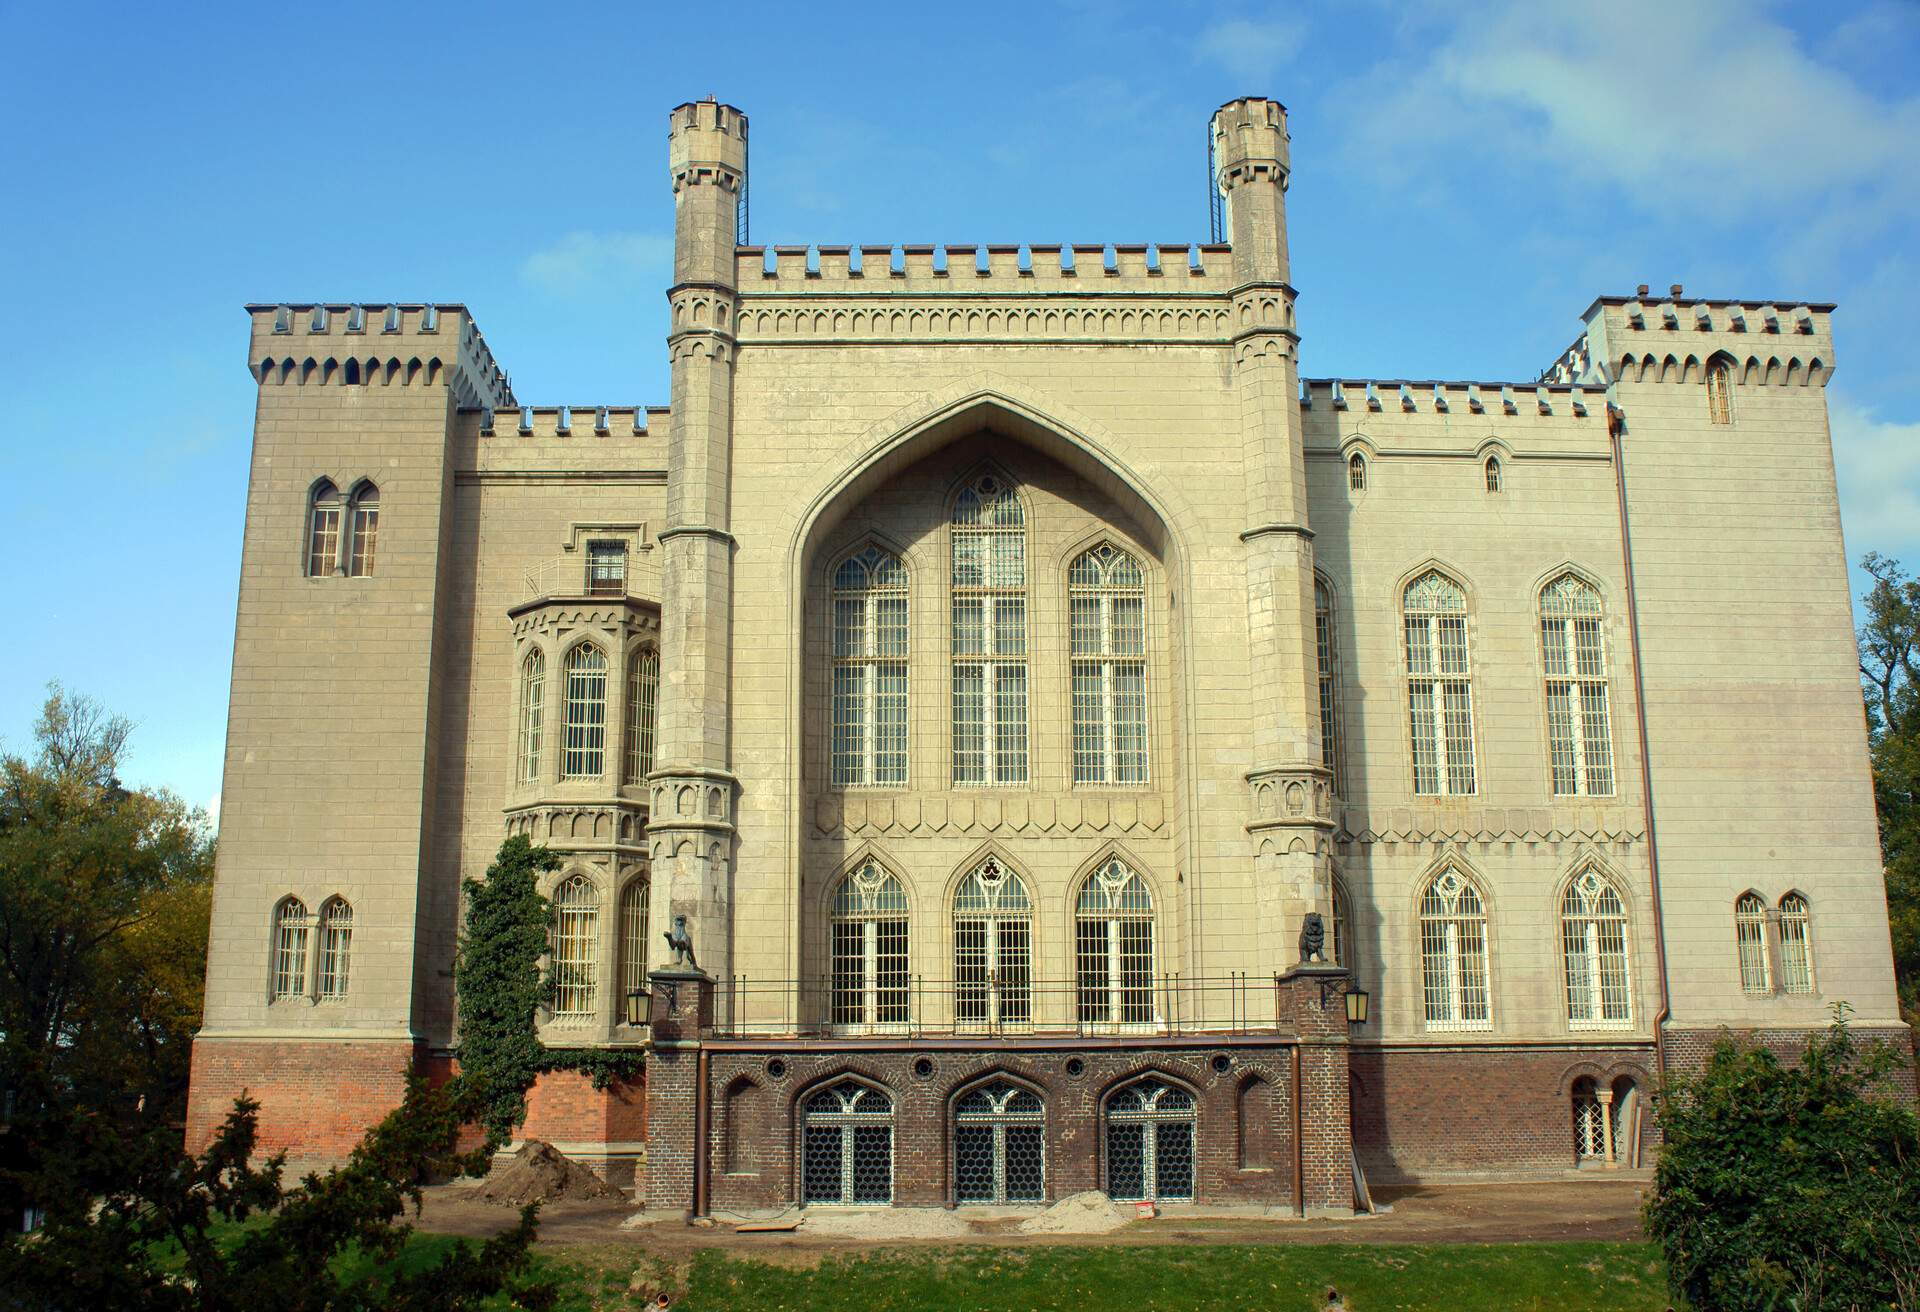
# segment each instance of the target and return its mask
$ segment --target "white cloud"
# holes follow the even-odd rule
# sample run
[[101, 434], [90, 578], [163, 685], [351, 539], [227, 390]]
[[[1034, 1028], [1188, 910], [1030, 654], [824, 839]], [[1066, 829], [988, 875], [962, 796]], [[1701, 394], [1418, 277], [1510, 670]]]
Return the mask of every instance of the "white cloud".
[[1199, 58], [1217, 63], [1246, 84], [1236, 89], [1234, 94], [1265, 95], [1282, 69], [1298, 52], [1305, 34], [1305, 22], [1297, 17], [1287, 16], [1260, 22], [1244, 19], [1234, 19], [1212, 23], [1201, 31], [1195, 42], [1195, 53]]
[[1873, 411], [1830, 389], [1828, 399], [1843, 524], [1849, 553], [1855, 560], [1870, 550], [1905, 559], [1911, 564], [1920, 561], [1920, 423], [1881, 422]]
[[591, 289], [611, 281], [622, 283], [655, 279], [663, 272], [670, 273], [673, 254], [673, 238], [652, 233], [575, 231], [527, 257], [520, 268], [523, 278], [549, 292], [565, 294]]

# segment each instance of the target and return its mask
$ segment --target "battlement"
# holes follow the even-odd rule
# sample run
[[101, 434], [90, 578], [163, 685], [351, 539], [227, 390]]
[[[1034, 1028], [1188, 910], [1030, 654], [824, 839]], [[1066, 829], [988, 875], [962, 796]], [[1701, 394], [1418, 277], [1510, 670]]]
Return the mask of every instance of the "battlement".
[[1286, 109], [1281, 103], [1264, 97], [1243, 97], [1223, 104], [1212, 117], [1211, 127], [1217, 183], [1224, 192], [1251, 180], [1267, 178], [1284, 184], [1291, 164]]
[[514, 437], [549, 438], [583, 437], [588, 438], [663, 437], [671, 416], [669, 407], [585, 405], [579, 406], [560, 405], [550, 406], [514, 405], [506, 407], [462, 408], [475, 424], [478, 437], [510, 439]]
[[246, 306], [252, 322], [251, 372], [261, 384], [338, 385], [448, 385], [461, 405], [513, 405], [511, 381], [496, 361], [464, 304], [402, 303], [259, 303]]
[[1465, 382], [1426, 380], [1355, 380], [1320, 378], [1302, 378], [1300, 404], [1303, 410], [1351, 411], [1364, 413], [1519, 416], [1568, 416], [1576, 419], [1605, 418], [1604, 396], [1598, 391], [1576, 383]]
[[942, 294], [1030, 294], [1035, 292], [1156, 294], [1224, 293], [1235, 284], [1230, 246], [1177, 244], [1012, 244], [819, 246], [815, 245], [743, 246], [736, 248], [736, 284], [745, 295], [756, 291], [801, 294], [912, 292]]
[[1830, 317], [1836, 307], [1832, 303], [1686, 298], [1677, 284], [1665, 298], [1645, 294], [1599, 297], [1586, 311], [1587, 330], [1547, 372], [1548, 376], [1570, 376], [1578, 368], [1588, 380], [1644, 382], [1700, 382], [1714, 359], [1726, 361], [1740, 384], [1825, 384], [1835, 361]]
[[736, 108], [710, 99], [683, 103], [670, 110], [670, 138], [677, 138], [687, 134], [705, 132], [734, 137], [742, 142], [746, 142], [748, 130], [748, 116]]

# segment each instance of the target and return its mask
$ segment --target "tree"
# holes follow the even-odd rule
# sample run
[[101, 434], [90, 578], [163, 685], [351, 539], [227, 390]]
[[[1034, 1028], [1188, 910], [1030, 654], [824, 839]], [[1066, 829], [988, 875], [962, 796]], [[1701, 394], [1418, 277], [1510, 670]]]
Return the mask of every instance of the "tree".
[[1723, 1312], [1879, 1308], [1920, 1309], [1920, 1117], [1890, 1078], [1905, 1061], [1885, 1043], [1858, 1044], [1847, 1029], [1845, 1004], [1836, 1004], [1832, 1028], [1810, 1038], [1798, 1066], [1788, 1067], [1766, 1049], [1722, 1038], [1698, 1075], [1670, 1077], [1656, 1102], [1664, 1144], [1644, 1216], [1648, 1233], [1664, 1249], [1671, 1286], [1695, 1307]]
[[1864, 599], [1866, 619], [1857, 632], [1896, 972], [1902, 1003], [1910, 1015], [1920, 1011], [1920, 581], [1908, 575], [1898, 562], [1871, 552], [1862, 560], [1862, 568], [1875, 580]]

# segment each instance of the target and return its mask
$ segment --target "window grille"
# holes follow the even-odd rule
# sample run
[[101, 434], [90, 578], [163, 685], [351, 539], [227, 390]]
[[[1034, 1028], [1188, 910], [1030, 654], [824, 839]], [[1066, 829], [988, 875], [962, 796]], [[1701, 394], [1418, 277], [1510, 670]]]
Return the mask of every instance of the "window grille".
[[553, 1012], [556, 1021], [579, 1023], [591, 1018], [595, 1012], [598, 957], [598, 897], [593, 883], [583, 875], [575, 875], [564, 881], [554, 895], [554, 932], [552, 952]]
[[1366, 461], [1362, 454], [1355, 452], [1348, 459], [1349, 485], [1351, 491], [1364, 491], [1367, 486], [1367, 472]]
[[1749, 892], [1738, 897], [1735, 907], [1735, 925], [1742, 990], [1749, 995], [1766, 995], [1772, 992], [1771, 969], [1766, 939], [1766, 905], [1756, 894]]
[[1782, 897], [1779, 906], [1779, 929], [1781, 954], [1782, 990], [1788, 994], [1811, 994], [1814, 990], [1809, 902], [1803, 895], [1793, 893]]
[[1572, 1096], [1575, 1154], [1578, 1161], [1602, 1161], [1607, 1159], [1608, 1129], [1615, 1129], [1614, 1142], [1618, 1143], [1617, 1120], [1611, 1128], [1607, 1122], [1617, 1116], [1618, 1102], [1603, 1105], [1593, 1080], [1583, 1078], [1575, 1082]]
[[637, 878], [629, 881], [622, 893], [619, 908], [620, 942], [620, 987], [622, 997], [647, 986], [646, 964], [649, 886], [645, 879]]
[[653, 769], [655, 757], [659, 666], [659, 652], [651, 647], [640, 647], [630, 652], [625, 711], [625, 783], [632, 786], [641, 783]]
[[959, 1203], [1020, 1203], [1045, 1200], [1044, 1130], [1045, 1112], [1043, 1100], [1032, 1091], [1002, 1079], [966, 1092], [954, 1105], [954, 1195]]
[[909, 1019], [909, 993], [908, 902], [900, 882], [877, 863], [869, 860], [845, 875], [834, 895], [829, 918], [832, 979], [831, 1003], [832, 1023], [838, 1027], [903, 1026]]
[[306, 907], [298, 898], [288, 897], [279, 903], [275, 912], [272, 963], [272, 998], [278, 1000], [306, 996], [308, 942], [312, 922]]
[[802, 1114], [802, 1202], [809, 1204], [890, 1204], [893, 1196], [893, 1101], [885, 1092], [850, 1080], [844, 1080], [807, 1098]]
[[1151, 892], [1138, 874], [1117, 858], [1105, 862], [1087, 879], [1076, 904], [1076, 965], [1077, 1019], [1082, 1025], [1115, 1026], [1153, 1023], [1154, 919]]
[[523, 782], [533, 782], [539, 780], [544, 711], [546, 659], [542, 651], [536, 649], [530, 652], [523, 663], [519, 746], [520, 776]]
[[1561, 575], [1543, 588], [1540, 595], [1542, 647], [1549, 732], [1551, 783], [1555, 796], [1611, 795], [1615, 788], [1612, 764], [1608, 675], [1604, 636], [1604, 610], [1597, 590], [1572, 573]]
[[1148, 782], [1146, 635], [1144, 575], [1136, 558], [1111, 544], [1103, 543], [1077, 557], [1068, 577], [1073, 729], [1073, 779], [1076, 784], [1130, 785]]
[[1466, 601], [1461, 585], [1438, 571], [1429, 571], [1406, 587], [1403, 604], [1415, 794], [1472, 795], [1476, 790], [1470, 659]]
[[955, 1020], [961, 1026], [1020, 1029], [1031, 1025], [1031, 901], [1022, 879], [990, 856], [965, 878], [956, 891], [954, 904]]
[[1709, 365], [1705, 380], [1710, 422], [1715, 425], [1731, 424], [1732, 369], [1725, 361], [1716, 361]]
[[317, 995], [320, 999], [336, 1000], [346, 997], [349, 985], [353, 913], [350, 904], [339, 898], [334, 898], [323, 907], [320, 918]]
[[1500, 459], [1496, 456], [1489, 456], [1485, 463], [1485, 482], [1487, 493], [1498, 493], [1502, 491], [1502, 469]]
[[1337, 878], [1332, 883], [1332, 906], [1330, 956], [1334, 963], [1352, 970], [1354, 963], [1354, 957], [1352, 940], [1352, 915], [1348, 895], [1344, 885]]
[[909, 606], [907, 574], [899, 558], [871, 544], [836, 567], [833, 582], [833, 660], [831, 774], [835, 786], [903, 786], [907, 783]]
[[1196, 1109], [1193, 1097], [1188, 1091], [1151, 1077], [1120, 1089], [1109, 1098], [1105, 1113], [1107, 1192], [1115, 1201], [1192, 1201], [1194, 1193]]
[[339, 540], [341, 521], [341, 500], [337, 490], [330, 482], [322, 481], [312, 492], [310, 507], [306, 572], [309, 577], [326, 577], [334, 574], [338, 566]]
[[1479, 893], [1450, 866], [1430, 883], [1421, 902], [1420, 918], [1426, 1029], [1439, 1031], [1480, 1030], [1491, 1029], [1486, 915]]
[[586, 578], [586, 591], [589, 596], [625, 596], [626, 589], [627, 543], [619, 541], [596, 541], [587, 543]]
[[1626, 909], [1616, 890], [1592, 867], [1587, 868], [1569, 885], [1562, 903], [1562, 934], [1569, 1027], [1576, 1029], [1628, 1028], [1632, 1020], [1628, 959]]
[[1337, 650], [1333, 619], [1331, 591], [1322, 579], [1316, 578], [1314, 590], [1319, 709], [1322, 764], [1332, 773], [1331, 788], [1336, 795], [1341, 792], [1341, 772], [1338, 765], [1338, 706], [1336, 660]]
[[374, 574], [379, 520], [378, 490], [369, 484], [356, 491], [354, 496], [348, 574], [352, 577], [370, 577]]
[[562, 749], [562, 775], [566, 778], [598, 778], [604, 771], [606, 724], [607, 662], [604, 652], [591, 643], [581, 643], [567, 654], [565, 669], [565, 714]]
[[1027, 672], [1026, 537], [1023, 511], [1011, 487], [995, 475], [985, 473], [959, 494], [953, 511], [951, 530], [952, 604], [952, 775], [955, 786], [1020, 785], [1028, 779], [1028, 685]]

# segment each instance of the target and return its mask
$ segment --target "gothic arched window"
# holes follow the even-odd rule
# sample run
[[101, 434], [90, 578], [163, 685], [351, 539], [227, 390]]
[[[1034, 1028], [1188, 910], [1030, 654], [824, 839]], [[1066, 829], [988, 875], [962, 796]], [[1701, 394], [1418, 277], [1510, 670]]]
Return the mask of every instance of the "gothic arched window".
[[536, 648], [528, 654], [523, 663], [521, 683], [521, 706], [519, 744], [520, 779], [524, 782], [533, 782], [539, 780], [543, 734], [546, 661], [544, 653]]
[[834, 894], [829, 915], [830, 949], [832, 977], [831, 1020], [835, 1026], [902, 1025], [908, 1021], [910, 976], [907, 897], [897, 878], [874, 861], [867, 860], [843, 877]]
[[336, 1000], [345, 998], [349, 986], [353, 912], [351, 906], [343, 898], [333, 897], [324, 904], [320, 914], [316, 997], [323, 1000]]
[[1364, 491], [1367, 487], [1367, 467], [1365, 458], [1360, 452], [1355, 452], [1348, 459], [1349, 488], [1353, 491]]
[[1146, 629], [1144, 579], [1139, 563], [1130, 553], [1104, 542], [1075, 559], [1068, 575], [1073, 733], [1073, 781], [1077, 784], [1142, 784], [1148, 780]]
[[1341, 772], [1337, 764], [1338, 750], [1337, 642], [1333, 621], [1332, 593], [1325, 581], [1316, 576], [1314, 587], [1318, 693], [1322, 763], [1331, 773], [1330, 787], [1338, 795], [1341, 789]]
[[1076, 902], [1076, 977], [1077, 1019], [1081, 1024], [1104, 1025], [1145, 1024], [1153, 1022], [1154, 911], [1151, 893], [1139, 874], [1115, 857], [1089, 875]]
[[1616, 889], [1591, 866], [1574, 878], [1563, 897], [1561, 918], [1567, 1006], [1571, 1029], [1626, 1028], [1632, 1020], [1626, 909]]
[[592, 643], [581, 643], [568, 651], [565, 662], [565, 695], [561, 773], [564, 778], [589, 778], [601, 776], [605, 770], [606, 714], [608, 663], [604, 652]]
[[1023, 1028], [1031, 1024], [1032, 903], [1022, 879], [990, 856], [961, 881], [954, 898], [955, 1020], [964, 1027]]
[[1426, 1028], [1430, 1030], [1470, 1030], [1491, 1028], [1486, 913], [1478, 891], [1451, 866], [1441, 871], [1426, 888], [1419, 910]]
[[1611, 796], [1615, 787], [1612, 762], [1607, 660], [1604, 635], [1604, 612], [1598, 590], [1575, 574], [1565, 572], [1542, 588], [1539, 597], [1541, 634], [1549, 735], [1551, 785], [1555, 796]]
[[348, 573], [350, 577], [370, 577], [374, 574], [379, 523], [379, 490], [370, 482], [362, 482], [353, 489], [350, 524], [351, 538], [348, 556]]
[[340, 494], [332, 481], [322, 479], [314, 485], [310, 492], [305, 573], [310, 577], [328, 577], [334, 575], [339, 565], [339, 554], [342, 506]]
[[1788, 893], [1779, 902], [1779, 926], [1782, 991], [1788, 994], [1810, 994], [1814, 991], [1810, 907], [1807, 899], [1799, 893]]
[[622, 892], [619, 905], [619, 935], [620, 990], [623, 997], [646, 987], [647, 977], [646, 967], [649, 885], [645, 878], [630, 879]]
[[1197, 1111], [1193, 1095], [1187, 1090], [1151, 1076], [1121, 1088], [1109, 1096], [1105, 1110], [1107, 1192], [1115, 1201], [1192, 1201], [1194, 1194]]
[[849, 1078], [807, 1097], [802, 1110], [801, 1176], [803, 1204], [889, 1204], [893, 1197], [893, 1099], [885, 1092]]
[[1403, 609], [1415, 794], [1471, 795], [1476, 792], [1470, 658], [1466, 598], [1461, 585], [1438, 570], [1429, 570], [1405, 587]]
[[1731, 408], [1733, 377], [1731, 365], [1725, 359], [1717, 359], [1709, 363], [1705, 376], [1705, 384], [1710, 422], [1715, 425], [1727, 425], [1731, 423]]
[[275, 1000], [303, 997], [307, 991], [307, 961], [312, 920], [306, 906], [299, 898], [288, 896], [275, 907], [272, 945], [271, 996]]
[[1033, 1091], [1004, 1079], [997, 1079], [966, 1092], [954, 1104], [953, 1121], [955, 1200], [961, 1203], [1015, 1203], [1043, 1201], [1045, 1194], [1044, 1133], [1046, 1112], [1042, 1098]]
[[554, 920], [552, 949], [553, 1013], [556, 1020], [578, 1022], [591, 1018], [595, 1011], [597, 994], [599, 897], [593, 882], [581, 874], [565, 879], [553, 896]]
[[951, 520], [952, 611], [952, 777], [955, 785], [1020, 785], [1028, 780], [1028, 712], [1026, 534], [1023, 510], [1013, 490], [997, 475], [988, 472], [975, 479], [956, 498]]
[[907, 783], [909, 608], [907, 574], [899, 558], [872, 544], [842, 562], [833, 573], [832, 632], [833, 666], [831, 748], [832, 782], [837, 786], [903, 786]]
[[1485, 461], [1484, 468], [1486, 490], [1490, 493], [1498, 493], [1502, 491], [1502, 465], [1498, 456], [1490, 454]]
[[1734, 920], [1742, 991], [1750, 995], [1765, 995], [1773, 992], [1766, 929], [1766, 905], [1758, 895], [1750, 891], [1736, 899]]
[[659, 653], [653, 646], [634, 648], [629, 654], [625, 715], [625, 758], [624, 782], [629, 785], [640, 784], [652, 770], [655, 757], [657, 710], [659, 678]]

